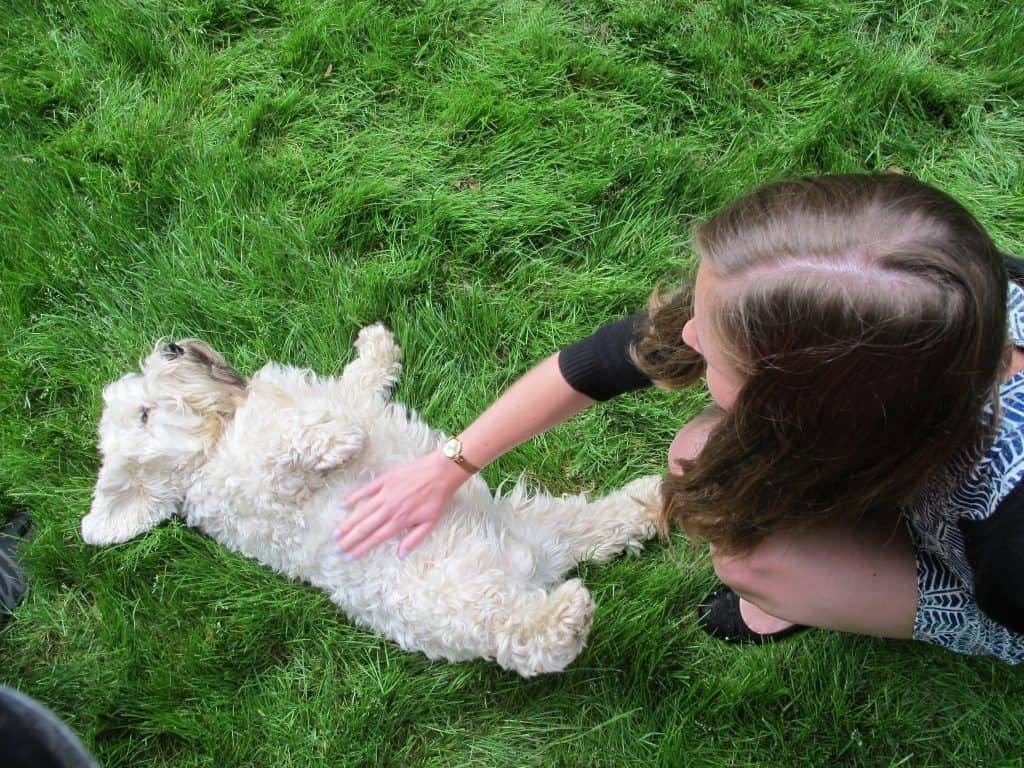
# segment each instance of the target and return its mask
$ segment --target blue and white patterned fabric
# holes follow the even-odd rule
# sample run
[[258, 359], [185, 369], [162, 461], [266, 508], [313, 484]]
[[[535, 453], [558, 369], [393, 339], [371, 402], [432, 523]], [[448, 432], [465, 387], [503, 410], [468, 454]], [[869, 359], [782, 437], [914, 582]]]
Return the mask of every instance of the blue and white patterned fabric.
[[[1000, 386], [1000, 405], [997, 428], [991, 444], [976, 463], [965, 457], [955, 475], [963, 479], [957, 483], [945, 483], [924, 493], [904, 509], [917, 557], [918, 601], [914, 630], [915, 639], [940, 645], [961, 653], [995, 656], [1011, 664], [1024, 663], [1024, 635], [1014, 632], [991, 619], [980, 610], [973, 597], [973, 576], [967, 560], [964, 537], [957, 523], [959, 519], [984, 520], [994, 513], [998, 505], [1024, 477], [1024, 371]], [[1024, 289], [1011, 282], [1008, 305], [1009, 333], [1015, 344], [1024, 348]]]

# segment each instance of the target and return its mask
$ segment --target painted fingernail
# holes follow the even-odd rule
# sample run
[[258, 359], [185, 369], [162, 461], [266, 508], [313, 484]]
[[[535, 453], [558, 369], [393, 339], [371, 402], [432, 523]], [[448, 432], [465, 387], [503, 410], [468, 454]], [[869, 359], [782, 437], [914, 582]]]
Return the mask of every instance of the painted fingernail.
[[341, 509], [345, 509], [347, 508], [347, 504], [345, 500], [343, 498], [339, 503], [339, 508]]
[[332, 532], [332, 537], [334, 541], [338, 541], [341, 537], [341, 532], [337, 530], [336, 530]]
[[404, 549], [400, 549], [398, 553], [398, 556], [400, 560], [404, 560], [408, 556], [409, 552], [408, 550]]
[[353, 554], [349, 552], [350, 553], [345, 553], [343, 556], [344, 561], [349, 562], [353, 561]]
[[340, 546], [336, 546], [332, 549], [335, 555], [339, 555], [343, 554], [343, 552]]

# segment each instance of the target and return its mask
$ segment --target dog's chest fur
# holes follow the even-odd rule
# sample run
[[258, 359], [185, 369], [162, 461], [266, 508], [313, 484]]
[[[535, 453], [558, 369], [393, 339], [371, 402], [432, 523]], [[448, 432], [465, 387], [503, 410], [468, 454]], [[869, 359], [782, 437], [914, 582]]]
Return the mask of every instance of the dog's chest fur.
[[[385, 470], [433, 450], [441, 440], [440, 434], [426, 426], [414, 413], [380, 398], [354, 398], [341, 380], [316, 378], [307, 371], [271, 364], [253, 376], [247, 400], [238, 409], [206, 462], [197, 469], [183, 505], [186, 521], [227, 546], [294, 578], [313, 580], [335, 559], [331, 531], [343, 518], [340, 499]], [[460, 489], [448, 515], [433, 535], [438, 542], [491, 533], [471, 528], [491, 528], [493, 522], [483, 510], [495, 507], [492, 495], [479, 478], [473, 478]], [[365, 437], [352, 458], [339, 466], [310, 471], [309, 443], [318, 430], [331, 437], [347, 431]], [[388, 548], [380, 548], [368, 557], [386, 567], [395, 558]], [[471, 526], [462, 510], [468, 506], [475, 510]], [[355, 580], [367, 569], [351, 571]], [[329, 440], [324, 443], [325, 453], [333, 448]]]

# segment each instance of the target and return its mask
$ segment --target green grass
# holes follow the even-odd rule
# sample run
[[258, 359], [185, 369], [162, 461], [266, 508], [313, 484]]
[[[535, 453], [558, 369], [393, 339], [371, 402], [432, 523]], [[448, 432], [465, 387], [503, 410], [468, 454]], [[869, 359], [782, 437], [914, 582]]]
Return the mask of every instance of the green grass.
[[[320, 0], [29, 0], [0, 7], [0, 430], [0, 512], [28, 509], [36, 525], [25, 554], [32, 591], [0, 633], [0, 681], [29, 693], [60, 713], [106, 766], [589, 766], [1022, 765], [1024, 679], [1020, 670], [919, 645], [813, 632], [767, 650], [717, 645], [693, 626], [693, 607], [714, 582], [705, 557], [680, 539], [606, 566], [581, 568], [600, 605], [588, 649], [564, 675], [524, 681], [491, 665], [431, 663], [350, 626], [320, 593], [271, 574], [176, 523], [105, 551], [85, 547], [78, 533], [98, 467], [95, 434], [102, 385], [129, 369], [159, 336], [199, 335], [248, 375], [269, 358], [337, 373], [360, 326], [380, 320], [394, 328], [406, 355], [397, 395], [443, 430], [458, 430], [533, 362], [643, 302], [651, 286], [687, 265], [689, 224], [760, 181], [794, 174], [903, 168], [964, 200], [1005, 250], [1024, 255], [1024, 14], [1015, 3], [978, 0], [809, 2], [601, 0]], [[603, 492], [660, 467], [674, 429], [697, 411], [704, 396], [645, 393], [601, 406], [504, 457], [485, 473], [493, 486], [522, 472], [550, 489]]]

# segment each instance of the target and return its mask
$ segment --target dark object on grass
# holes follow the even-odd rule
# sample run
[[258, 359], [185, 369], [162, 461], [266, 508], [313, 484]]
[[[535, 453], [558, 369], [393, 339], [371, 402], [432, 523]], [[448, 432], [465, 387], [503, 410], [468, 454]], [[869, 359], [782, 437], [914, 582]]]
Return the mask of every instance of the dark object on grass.
[[78, 738], [52, 711], [28, 696], [8, 687], [0, 687], [0, 749], [4, 753], [3, 764], [6, 768], [99, 768], [97, 764]]
[[29, 519], [26, 513], [19, 512], [6, 524], [0, 534], [0, 622], [4, 621], [18, 604], [27, 589], [27, 580], [17, 561], [17, 546], [29, 530]]

